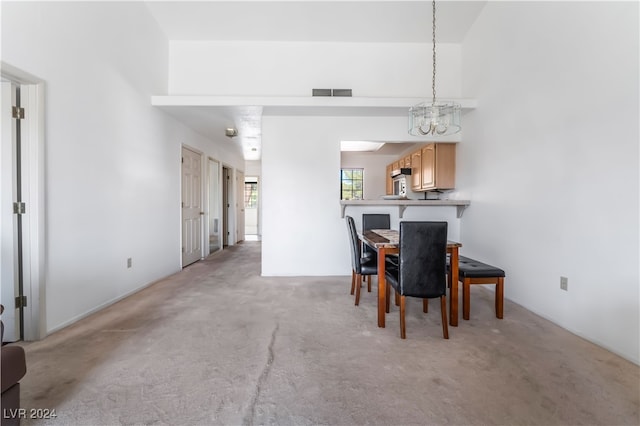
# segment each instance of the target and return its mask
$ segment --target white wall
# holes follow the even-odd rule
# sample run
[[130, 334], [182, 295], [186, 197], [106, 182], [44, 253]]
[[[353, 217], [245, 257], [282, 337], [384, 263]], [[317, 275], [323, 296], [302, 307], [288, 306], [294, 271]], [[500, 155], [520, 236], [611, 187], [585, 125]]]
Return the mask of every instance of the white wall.
[[[247, 42], [170, 41], [169, 93], [182, 95], [277, 96], [310, 96], [313, 88], [324, 88], [353, 89], [353, 97], [410, 97], [431, 95], [431, 73], [432, 61], [430, 44], [410, 43], [307, 43], [251, 41]], [[460, 45], [438, 44], [438, 95], [444, 97], [460, 97]]]
[[[2, 2], [2, 61], [46, 80], [45, 176], [46, 180], [46, 332], [55, 330], [136, 290], [180, 269], [180, 151], [183, 143], [237, 167], [244, 167], [242, 158], [195, 134], [150, 104], [151, 95], [165, 93], [167, 88], [168, 43], [143, 4], [138, 2], [80, 2], [60, 3]], [[126, 260], [131, 256], [134, 267], [126, 269]]]
[[244, 165], [245, 175], [245, 176], [260, 177], [261, 175], [261, 161], [245, 161]]
[[[262, 163], [263, 191], [262, 273], [267, 276], [290, 275], [349, 275], [351, 266], [345, 222], [341, 215], [339, 199], [340, 175], [340, 140], [401, 140], [406, 137], [406, 117], [352, 117], [264, 116], [263, 121], [263, 159]], [[445, 211], [428, 208], [409, 208], [405, 213], [404, 220], [451, 219], [450, 234], [452, 239], [459, 237], [459, 220], [455, 218], [455, 208]], [[355, 209], [346, 212], [359, 221], [363, 210]], [[397, 208], [389, 212], [396, 221]], [[374, 211], [388, 211], [385, 207]], [[324, 129], [321, 132], [308, 129]]]
[[[639, 68], [638, 3], [552, 2], [489, 2], [465, 39], [463, 46], [463, 96], [478, 98], [479, 107], [465, 117], [463, 141], [458, 150], [459, 189], [473, 200], [464, 215], [462, 231], [463, 254], [503, 267], [507, 274], [504, 296], [578, 334], [638, 363], [639, 357], [639, 161]], [[568, 293], [559, 289], [560, 276], [568, 277]]]

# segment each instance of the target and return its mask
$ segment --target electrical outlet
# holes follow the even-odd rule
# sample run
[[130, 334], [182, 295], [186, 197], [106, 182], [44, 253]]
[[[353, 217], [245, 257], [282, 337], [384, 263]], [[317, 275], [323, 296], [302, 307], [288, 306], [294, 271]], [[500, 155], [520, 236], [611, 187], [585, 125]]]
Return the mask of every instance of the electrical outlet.
[[132, 266], [132, 258], [127, 258], [127, 268], [131, 268]]
[[568, 278], [566, 277], [560, 277], [560, 286], [561, 290], [569, 291], [568, 290]]

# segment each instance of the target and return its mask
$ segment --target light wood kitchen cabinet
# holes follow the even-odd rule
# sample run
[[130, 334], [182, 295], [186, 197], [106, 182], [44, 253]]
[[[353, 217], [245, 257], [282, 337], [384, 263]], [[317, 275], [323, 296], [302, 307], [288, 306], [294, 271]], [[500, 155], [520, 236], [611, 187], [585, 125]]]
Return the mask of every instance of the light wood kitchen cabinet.
[[425, 146], [421, 149], [421, 185], [420, 190], [424, 191], [440, 189], [455, 189], [455, 144], [451, 143], [432, 143]]
[[421, 170], [422, 166], [421, 159], [421, 148], [411, 154], [411, 189], [414, 191], [420, 191], [422, 186], [421, 175]]
[[393, 180], [391, 176], [391, 175], [393, 168], [393, 164], [390, 164], [386, 166], [386, 195], [393, 195]]
[[386, 191], [387, 195], [393, 195], [393, 180], [390, 173], [401, 168], [411, 168], [411, 176], [406, 178], [410, 183], [411, 190], [414, 192], [422, 192], [434, 190], [446, 190], [455, 188], [455, 155], [456, 143], [430, 143], [421, 147], [412, 153], [401, 158], [386, 166]]

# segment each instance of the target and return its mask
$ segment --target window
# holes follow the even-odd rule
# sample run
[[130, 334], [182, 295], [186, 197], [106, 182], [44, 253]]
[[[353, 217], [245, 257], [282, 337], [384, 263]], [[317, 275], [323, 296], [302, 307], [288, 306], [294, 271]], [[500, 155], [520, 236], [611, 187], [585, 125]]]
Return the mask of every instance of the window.
[[363, 199], [363, 179], [364, 169], [341, 169], [341, 200], [359, 200]]
[[249, 208], [249, 209], [257, 207], [257, 182], [249, 182], [245, 181], [245, 188], [244, 195], [245, 201], [245, 208]]

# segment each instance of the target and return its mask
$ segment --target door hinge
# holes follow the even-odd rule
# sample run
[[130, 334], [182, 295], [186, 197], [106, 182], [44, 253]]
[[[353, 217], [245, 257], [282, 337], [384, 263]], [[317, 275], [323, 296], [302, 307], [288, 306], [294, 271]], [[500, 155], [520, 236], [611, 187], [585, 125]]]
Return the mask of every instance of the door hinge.
[[24, 108], [15, 106], [13, 106], [12, 109], [12, 118], [17, 119], [24, 119], [25, 115], [25, 111]]
[[15, 299], [15, 308], [22, 308], [27, 307], [27, 297], [23, 295], [24, 296], [17, 296]]
[[13, 205], [13, 213], [16, 214], [25, 214], [26, 212], [26, 204], [23, 202], [14, 202]]

